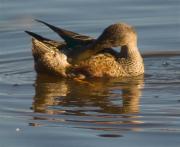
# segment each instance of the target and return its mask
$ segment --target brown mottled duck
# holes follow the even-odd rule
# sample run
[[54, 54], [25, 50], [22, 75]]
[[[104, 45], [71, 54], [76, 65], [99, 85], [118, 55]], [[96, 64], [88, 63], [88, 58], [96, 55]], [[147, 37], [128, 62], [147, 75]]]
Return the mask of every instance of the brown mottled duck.
[[[101, 35], [96, 39], [60, 28], [54, 26], [42, 21], [36, 20], [44, 24], [54, 31], [65, 40], [63, 41], [56, 41], [46, 38], [32, 32], [24, 31], [33, 37], [32, 42], [32, 53], [34, 58], [35, 64], [35, 69], [38, 73], [42, 73], [64, 77], [70, 78], [79, 77], [121, 77], [132, 77], [140, 75], [144, 73], [144, 66], [142, 57], [137, 46], [137, 35], [133, 27], [127, 24], [123, 23], [118, 23], [111, 25], [105, 29]], [[114, 51], [112, 48], [115, 47], [121, 47], [120, 52]]]

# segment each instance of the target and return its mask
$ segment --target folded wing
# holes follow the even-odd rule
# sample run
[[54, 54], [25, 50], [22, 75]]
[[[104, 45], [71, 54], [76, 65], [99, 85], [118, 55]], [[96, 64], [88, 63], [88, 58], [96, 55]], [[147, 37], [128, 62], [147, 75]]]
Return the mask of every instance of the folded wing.
[[43, 21], [35, 19], [37, 20], [35, 21], [37, 21], [45, 25], [51, 29], [55, 32], [61, 37], [62, 37], [67, 44], [68, 47], [73, 48], [79, 46], [84, 46], [89, 44], [93, 42], [94, 40], [94, 39], [88, 36], [80, 34], [70, 31], [57, 27]]

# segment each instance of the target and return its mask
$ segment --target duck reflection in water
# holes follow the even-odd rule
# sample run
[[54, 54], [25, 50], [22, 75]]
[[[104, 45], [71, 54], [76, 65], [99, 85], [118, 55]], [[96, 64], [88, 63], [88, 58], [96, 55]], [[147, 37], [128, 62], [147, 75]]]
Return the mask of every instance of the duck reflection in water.
[[62, 80], [50, 77], [46, 75], [38, 75], [36, 80], [35, 87], [35, 94], [34, 98], [33, 107], [34, 112], [50, 114], [61, 114], [65, 115], [86, 116], [91, 116], [95, 115], [96, 116], [102, 114], [107, 114], [111, 115], [116, 114], [130, 114], [139, 112], [139, 101], [141, 94], [141, 90], [143, 86], [144, 82], [144, 77], [140, 76], [119, 81], [116, 79], [106, 79], [86, 81], [82, 82], [69, 80], [65, 79]]

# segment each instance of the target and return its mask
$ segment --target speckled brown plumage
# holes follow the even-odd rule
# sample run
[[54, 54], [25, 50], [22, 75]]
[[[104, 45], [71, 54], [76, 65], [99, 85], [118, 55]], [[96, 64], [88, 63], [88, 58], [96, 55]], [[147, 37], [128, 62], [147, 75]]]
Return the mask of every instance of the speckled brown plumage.
[[[48, 39], [42, 37], [36, 34], [27, 31], [27, 33], [34, 37], [32, 42], [33, 46], [32, 50], [33, 54], [35, 63], [35, 68], [38, 73], [44, 73], [53, 74], [65, 77], [75, 77], [80, 75], [84, 75], [86, 77], [131, 77], [140, 75], [144, 73], [144, 67], [143, 60], [137, 47], [137, 36], [134, 28], [128, 25], [123, 23], [119, 23], [111, 25], [105, 29], [103, 33], [96, 39], [90, 38], [90, 37], [71, 32], [55, 27], [55, 31], [53, 26], [43, 22], [45, 24], [52, 29], [57, 33], [64, 38], [65, 42], [58, 42]], [[118, 46], [122, 47], [120, 53], [116, 52], [111, 49], [113, 47], [118, 47]], [[69, 45], [69, 41], [74, 41], [73, 43]]]
[[[32, 49], [32, 53], [34, 58], [35, 64], [35, 69], [37, 72], [38, 73], [46, 73], [54, 75], [59, 75], [65, 77], [67, 76], [66, 73], [67, 68], [71, 67], [69, 66], [71, 65], [67, 62], [67, 58], [63, 53], [59, 52], [56, 47], [57, 43], [54, 44], [53, 42], [41, 42], [35, 39], [32, 39], [32, 45], [33, 43]], [[55, 46], [52, 46], [53, 45]]]

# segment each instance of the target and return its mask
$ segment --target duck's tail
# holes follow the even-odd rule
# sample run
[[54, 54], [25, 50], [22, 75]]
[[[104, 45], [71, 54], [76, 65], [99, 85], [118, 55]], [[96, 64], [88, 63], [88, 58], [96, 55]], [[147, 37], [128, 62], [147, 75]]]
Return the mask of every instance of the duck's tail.
[[32, 42], [32, 53], [34, 58], [35, 66], [35, 71], [36, 69], [37, 73], [50, 74], [66, 77], [66, 70], [70, 65], [67, 60], [67, 56], [63, 53], [57, 49], [57, 48], [54, 44], [55, 42], [41, 36], [35, 33], [28, 31], [24, 31], [33, 37]]
[[51, 41], [51, 40], [47, 38], [41, 36], [33, 32], [27, 31], [25, 31], [26, 33], [32, 37], [32, 47], [33, 45], [32, 52], [34, 57], [36, 56], [40, 56], [42, 54], [49, 52], [51, 50], [52, 46], [49, 46], [51, 45], [47, 43]]

